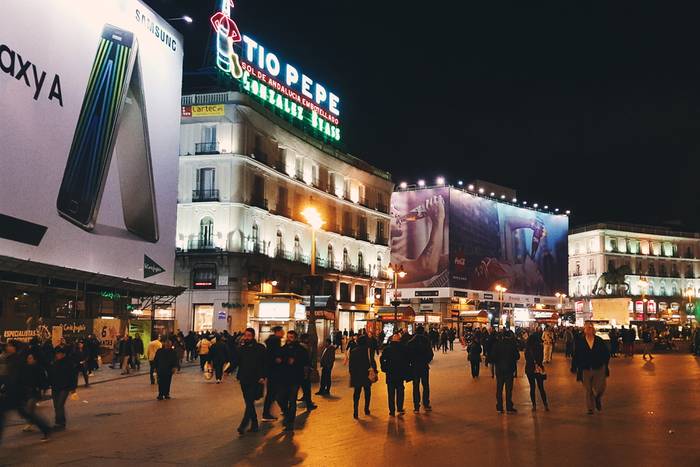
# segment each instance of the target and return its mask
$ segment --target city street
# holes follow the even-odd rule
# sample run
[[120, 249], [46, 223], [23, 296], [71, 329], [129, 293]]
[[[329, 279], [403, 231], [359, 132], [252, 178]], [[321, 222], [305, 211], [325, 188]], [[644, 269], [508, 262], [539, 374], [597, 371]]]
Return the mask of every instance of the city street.
[[[552, 411], [531, 413], [526, 378], [518, 377], [513, 395], [519, 412], [514, 415], [497, 415], [493, 396], [495, 384], [483, 367], [481, 379], [474, 382], [467, 373], [465, 352], [461, 351], [436, 355], [431, 374], [433, 412], [414, 415], [409, 401], [405, 417], [389, 418], [383, 378], [373, 386], [372, 415], [354, 422], [346, 368], [337, 360], [331, 398], [315, 398], [320, 408], [309, 414], [300, 408], [295, 434], [282, 434], [279, 422], [262, 424], [261, 431], [239, 439], [235, 429], [241, 418], [243, 405], [238, 385], [228, 378], [221, 386], [204, 380], [197, 367], [189, 367], [173, 379], [173, 400], [157, 402], [146, 375], [108, 382], [79, 390], [79, 401], [68, 401], [68, 431], [55, 434], [47, 443], [40, 443], [38, 433], [21, 433], [19, 420], [12, 414], [0, 452], [1, 465], [90, 465], [177, 464], [200, 465], [414, 465], [453, 465], [582, 466], [586, 465], [697, 466], [700, 461], [700, 412], [700, 360], [684, 354], [658, 355], [651, 364], [636, 355], [634, 359], [614, 359], [602, 413], [586, 416], [582, 391], [560, 353], [555, 356], [546, 384]], [[49, 401], [39, 408], [43, 415], [52, 414]]]

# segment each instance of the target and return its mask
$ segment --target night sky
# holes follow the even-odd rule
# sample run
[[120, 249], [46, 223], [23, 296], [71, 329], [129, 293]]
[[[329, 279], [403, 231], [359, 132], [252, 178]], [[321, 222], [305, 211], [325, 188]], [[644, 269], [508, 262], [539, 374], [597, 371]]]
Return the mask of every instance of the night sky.
[[[599, 221], [617, 221], [669, 226], [681, 230], [699, 230], [700, 108], [699, 9], [685, 11], [667, 1], [645, 6], [639, 2], [572, 5], [568, 2], [466, 2], [444, 1], [416, 2], [380, 1], [371, 2], [238, 0], [232, 14], [239, 28], [340, 95], [343, 138], [348, 152], [392, 173], [395, 183], [445, 175], [449, 181], [481, 179], [516, 188], [520, 199], [573, 210], [572, 226]], [[185, 35], [185, 71], [201, 68], [211, 54], [209, 17], [218, 3], [213, 0], [146, 0], [161, 16], [191, 15], [195, 23], [172, 22]]]

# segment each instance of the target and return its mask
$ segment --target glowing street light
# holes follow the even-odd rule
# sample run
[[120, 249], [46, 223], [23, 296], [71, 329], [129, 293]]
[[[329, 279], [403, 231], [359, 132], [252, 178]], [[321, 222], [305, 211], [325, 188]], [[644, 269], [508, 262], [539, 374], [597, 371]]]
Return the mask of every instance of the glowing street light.
[[438, 176], [436, 179], [436, 184], [439, 185], [444, 185], [445, 183], [445, 178], [442, 176]]
[[419, 179], [417, 183], [419, 187], [424, 187], [425, 185], [425, 181], [423, 179]]
[[400, 186], [401, 189], [406, 189], [407, 187], [407, 183], [405, 182], [401, 182], [399, 186]]
[[398, 306], [402, 303], [399, 299], [398, 290], [398, 278], [404, 278], [407, 274], [404, 269], [403, 265], [393, 264], [390, 263], [387, 268], [388, 274], [392, 277], [394, 286], [394, 296], [391, 304], [394, 308], [394, 331], [398, 330]]
[[320, 229], [325, 223], [317, 209], [315, 207], [309, 206], [304, 209], [301, 213], [304, 218], [308, 224], [312, 227], [312, 236], [311, 259], [311, 276], [315, 275], [316, 251], [316, 241], [315, 236], [316, 230]]

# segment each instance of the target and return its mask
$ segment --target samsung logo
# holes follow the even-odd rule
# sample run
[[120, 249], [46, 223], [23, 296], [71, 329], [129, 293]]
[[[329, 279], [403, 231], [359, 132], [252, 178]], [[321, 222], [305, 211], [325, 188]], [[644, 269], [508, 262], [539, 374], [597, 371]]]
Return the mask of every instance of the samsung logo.
[[163, 44], [174, 51], [177, 51], [177, 41], [169, 33], [153, 21], [150, 17], [143, 14], [136, 8], [135, 15], [136, 21], [142, 23], [147, 30], [156, 36], [156, 38], [160, 39]]

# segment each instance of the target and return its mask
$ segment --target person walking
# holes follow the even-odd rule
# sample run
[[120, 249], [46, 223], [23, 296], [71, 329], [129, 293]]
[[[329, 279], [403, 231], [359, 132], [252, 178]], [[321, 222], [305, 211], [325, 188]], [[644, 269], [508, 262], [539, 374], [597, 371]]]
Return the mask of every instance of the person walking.
[[155, 356], [158, 350], [163, 347], [162, 342], [157, 335], [149, 344], [147, 348], [147, 356], [149, 363], [149, 371], [150, 381], [151, 385], [154, 385], [156, 381], [154, 375], [156, 371], [155, 360]]
[[409, 376], [409, 361], [406, 348], [401, 342], [401, 337], [398, 332], [393, 334], [390, 340], [389, 345], [384, 348], [380, 360], [381, 369], [386, 375], [386, 381], [388, 396], [389, 415], [393, 417], [397, 413], [402, 416], [405, 413], [404, 408], [404, 382]]
[[508, 330], [498, 335], [491, 351], [491, 362], [495, 366], [496, 384], [496, 408], [499, 413], [503, 413], [503, 393], [505, 388], [506, 410], [509, 413], [517, 413], [512, 400], [512, 394], [514, 378], [517, 367], [517, 362], [520, 357], [513, 332]]
[[55, 414], [55, 424], [52, 431], [60, 431], [65, 430], [66, 426], [65, 404], [70, 393], [75, 392], [77, 385], [77, 369], [74, 361], [66, 356], [66, 349], [60, 346], [55, 349], [55, 354], [54, 361], [49, 371], [49, 378], [52, 391], [52, 397]]
[[588, 414], [592, 416], [594, 407], [600, 412], [602, 409], [602, 397], [605, 391], [608, 372], [608, 366], [610, 357], [609, 352], [605, 343], [600, 337], [595, 335], [595, 330], [592, 322], [586, 322], [584, 326], [583, 335], [578, 338], [575, 344], [574, 355], [572, 363], [572, 371], [575, 371], [577, 375], [577, 380], [582, 382]]
[[309, 364], [304, 368], [304, 377], [301, 384], [302, 394], [300, 401], [303, 401], [307, 410], [313, 410], [317, 408], [317, 405], [313, 403], [311, 395], [311, 376], [312, 370], [310, 364], [311, 349], [310, 348], [310, 338], [308, 333], [303, 333], [300, 337], [300, 342], [303, 349], [307, 352]]
[[264, 390], [266, 369], [265, 368], [266, 351], [264, 346], [255, 340], [255, 329], [247, 328], [244, 332], [241, 340], [234, 353], [232, 366], [237, 369], [237, 378], [240, 384], [245, 406], [244, 415], [237, 429], [238, 433], [242, 436], [250, 424], [249, 432], [257, 432], [259, 428], [255, 405], [255, 401], [261, 398]]
[[75, 350], [73, 351], [72, 356], [78, 371], [83, 376], [85, 387], [89, 387], [89, 370], [88, 361], [89, 357], [87, 351], [86, 351], [84, 342], [79, 341]]
[[265, 341], [266, 350], [265, 355], [266, 381], [266, 393], [263, 406], [262, 419], [263, 422], [270, 422], [278, 419], [271, 414], [271, 409], [273, 402], [277, 401], [281, 408], [283, 409], [280, 402], [280, 381], [282, 377], [283, 363], [282, 347], [281, 343], [284, 336], [284, 331], [282, 326], [276, 326], [272, 328], [272, 333]]
[[198, 354], [200, 361], [200, 366], [202, 373], [206, 364], [209, 360], [209, 353], [212, 343], [204, 334], [199, 341], [196, 346]]
[[371, 367], [376, 372], [377, 367], [367, 342], [367, 336], [363, 335], [357, 339], [357, 345], [350, 351], [349, 356], [350, 387], [353, 387], [353, 418], [358, 419], [358, 409], [361, 392], [364, 390], [364, 411], [365, 415], [370, 415], [371, 385], [374, 382], [370, 380], [369, 372]]
[[140, 371], [141, 359], [144, 353], [144, 346], [143, 341], [140, 334], [138, 332], [132, 342], [133, 352], [133, 361], [137, 371]]
[[648, 354], [649, 360], [653, 360], [654, 358], [652, 354], [653, 344], [653, 335], [652, 330], [649, 326], [645, 326], [641, 331], [641, 339], [643, 343], [643, 358], [645, 361]]
[[326, 345], [321, 355], [320, 362], [321, 369], [322, 369], [319, 389], [316, 395], [330, 395], [331, 381], [331, 375], [335, 360], [335, 354], [336, 350], [335, 346], [331, 343], [331, 339], [326, 339]]
[[421, 401], [421, 384], [422, 386], [422, 400], [424, 411], [431, 411], [430, 397], [429, 376], [430, 363], [434, 356], [430, 341], [425, 335], [425, 330], [422, 326], [418, 326], [416, 330], [416, 335], [408, 342], [408, 346], [411, 370], [413, 397], [414, 413], [419, 413]]
[[609, 337], [611, 358], [617, 357], [619, 346], [619, 334], [617, 329], [613, 326], [608, 333]]
[[209, 351], [208, 356], [213, 368], [215, 376], [216, 384], [220, 384], [223, 377], [223, 368], [226, 362], [230, 361], [230, 358], [227, 345], [222, 336], [214, 337], [215, 341]]
[[283, 366], [280, 390], [280, 401], [283, 408], [284, 419], [283, 421], [284, 431], [290, 432], [294, 430], [294, 424], [296, 416], [298, 391], [303, 381], [305, 368], [310, 365], [308, 353], [297, 340], [297, 334], [294, 330], [287, 331], [286, 344], [282, 348], [283, 362]]
[[133, 348], [131, 336], [125, 335], [120, 342], [119, 347], [119, 355], [121, 359], [121, 363], [122, 375], [129, 374], [131, 361], [133, 356]]
[[552, 331], [550, 326], [547, 326], [544, 331], [542, 335], [543, 346], [544, 358], [543, 363], [551, 363], [554, 345], [554, 335]]
[[490, 367], [491, 373], [492, 378], [495, 378], [495, 366], [491, 360], [491, 355], [492, 349], [496, 339], [496, 335], [492, 328], [484, 333], [482, 333], [483, 343], [483, 350], [485, 357], [485, 361], [486, 365]]
[[165, 339], [162, 347], [155, 352], [154, 363], [157, 375], [158, 387], [159, 393], [156, 400], [170, 399], [170, 391], [172, 378], [177, 369], [178, 364], [176, 351], [173, 348], [171, 339]]
[[532, 405], [532, 410], [536, 411], [536, 388], [539, 389], [540, 396], [543, 404], [546, 411], [549, 411], [547, 396], [544, 386], [546, 375], [543, 362], [544, 356], [544, 349], [542, 341], [538, 333], [533, 333], [528, 338], [525, 351], [525, 373], [528, 379], [530, 394], [530, 398]]
[[471, 369], [471, 373], [473, 380], [479, 377], [480, 370], [481, 356], [483, 349], [478, 337], [476, 335], [467, 347], [468, 359], [470, 363]]
[[571, 358], [573, 355], [574, 337], [573, 333], [571, 329], [567, 327], [564, 332], [565, 352], [565, 358]]

